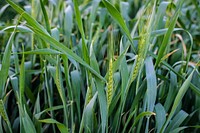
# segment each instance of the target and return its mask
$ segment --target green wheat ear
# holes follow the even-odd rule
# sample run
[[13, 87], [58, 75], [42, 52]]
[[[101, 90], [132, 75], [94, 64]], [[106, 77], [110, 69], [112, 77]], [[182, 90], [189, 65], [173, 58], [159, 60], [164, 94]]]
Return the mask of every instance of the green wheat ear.
[[143, 59], [141, 54], [138, 54], [136, 61], [136, 64], [132, 75], [131, 82], [133, 82], [136, 78], [139, 72], [140, 68], [140, 67], [142, 64], [144, 59]]
[[142, 28], [142, 33], [141, 33], [142, 35], [139, 41], [138, 46], [138, 56], [136, 60], [136, 64], [132, 75], [131, 82], [133, 82], [136, 78], [139, 72], [140, 68], [140, 66], [141, 66], [143, 62], [145, 57], [143, 56], [145, 56], [144, 52], [145, 54], [145, 49], [147, 42], [145, 34], [146, 29], [145, 31], [146, 26], [144, 26], [143, 30]]
[[8, 119], [7, 115], [5, 111], [4, 104], [2, 100], [0, 100], [0, 114], [7, 123]]
[[55, 79], [55, 83], [60, 94], [62, 94], [61, 89], [61, 85], [59, 77], [59, 68], [58, 67], [60, 66], [56, 66], [56, 70]]
[[4, 106], [3, 100], [0, 100], [0, 114], [6, 123], [7, 123], [10, 133], [12, 133], [11, 125], [9, 119], [8, 118], [8, 114], [7, 116], [6, 110]]
[[61, 76], [60, 64], [60, 60], [58, 59], [60, 59], [58, 55], [57, 59], [57, 63], [55, 75], [55, 83], [57, 87], [57, 89], [59, 93], [60, 97], [62, 101], [63, 106], [64, 108], [63, 109], [65, 118], [64, 119], [66, 127], [68, 127], [67, 112], [68, 108], [67, 110], [66, 101], [65, 94], [61, 78], [60, 76]]
[[86, 105], [89, 103], [92, 98], [92, 87], [90, 85], [87, 90], [86, 103]]
[[108, 76], [110, 77], [108, 77], [107, 92], [107, 108], [109, 109], [110, 104], [111, 104], [113, 93], [113, 64], [112, 57], [109, 62], [109, 75]]
[[145, 60], [149, 45], [150, 41], [150, 34], [152, 29], [151, 26], [153, 21], [154, 14], [155, 13], [152, 13], [153, 15], [149, 15], [151, 14], [151, 12], [154, 12], [149, 6], [146, 11], [146, 13], [148, 16], [148, 18], [147, 19], [142, 21], [143, 20], [140, 20], [142, 25], [142, 28], [140, 33], [139, 34], [140, 38], [138, 44], [138, 56], [136, 60], [136, 64], [134, 70], [132, 74], [131, 82], [133, 82], [136, 78], [140, 70], [140, 68], [144, 61]]

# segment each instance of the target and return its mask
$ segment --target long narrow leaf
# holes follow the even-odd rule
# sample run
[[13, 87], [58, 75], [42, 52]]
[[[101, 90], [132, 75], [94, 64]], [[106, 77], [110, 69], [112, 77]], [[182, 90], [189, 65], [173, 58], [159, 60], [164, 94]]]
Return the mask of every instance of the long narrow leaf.
[[[124, 21], [123, 17], [121, 15], [117, 9], [108, 1], [106, 0], [102, 0], [103, 3], [110, 14], [113, 18], [119, 25], [122, 29], [131, 43], [132, 44], [133, 44], [133, 41], [131, 37], [130, 32], [127, 27], [125, 22]], [[134, 51], [136, 51], [134, 46], [132, 45], [133, 47], [132, 47]]]
[[3, 58], [2, 63], [2, 65], [0, 71], [0, 78], [1, 76], [0, 85], [0, 97], [3, 98], [4, 93], [5, 95], [4, 89], [5, 83], [7, 79], [10, 65], [10, 61], [11, 51], [13, 40], [15, 33], [16, 32], [13, 32], [10, 37], [6, 46], [6, 47]]
[[173, 116], [175, 112], [183, 97], [188, 89], [194, 72], [194, 69], [193, 71], [185, 81], [181, 87], [174, 101], [174, 103], [172, 107], [171, 111], [167, 119], [167, 120], [163, 126], [161, 130], [161, 133], [163, 133], [165, 130], [170, 121]]

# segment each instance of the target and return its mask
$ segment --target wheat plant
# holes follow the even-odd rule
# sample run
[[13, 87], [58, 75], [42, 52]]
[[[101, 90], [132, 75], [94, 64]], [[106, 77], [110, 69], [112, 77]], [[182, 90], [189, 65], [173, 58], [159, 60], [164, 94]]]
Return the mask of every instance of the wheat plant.
[[57, 132], [66, 133], [81, 133], [86, 132], [99, 133], [144, 133], [180, 133], [196, 133], [200, 132], [200, 41], [199, 37], [200, 33], [200, 1], [194, 0], [82, 0], [1, 0], [0, 5], [0, 99], [0, 132], [39, 133]]

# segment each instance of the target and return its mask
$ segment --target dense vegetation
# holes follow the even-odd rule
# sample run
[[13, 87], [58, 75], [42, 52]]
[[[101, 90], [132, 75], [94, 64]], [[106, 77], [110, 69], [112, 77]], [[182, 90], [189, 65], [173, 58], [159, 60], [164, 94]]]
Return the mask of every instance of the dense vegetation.
[[200, 66], [199, 62], [200, 58], [200, 2], [196, 0], [115, 0], [108, 1], [104, 0], [20, 0], [1, 0], [0, 5], [0, 113], [0, 132], [22, 132], [20, 133], [60, 132], [64, 133], [71, 132], [103, 132], [123, 133], [132, 132], [136, 133], [149, 132], [164, 133], [193, 132], [200, 132]]

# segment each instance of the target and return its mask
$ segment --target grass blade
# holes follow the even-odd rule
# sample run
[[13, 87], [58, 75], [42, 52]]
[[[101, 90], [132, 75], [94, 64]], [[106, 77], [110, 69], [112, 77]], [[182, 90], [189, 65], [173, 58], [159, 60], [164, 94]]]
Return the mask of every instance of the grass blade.
[[88, 63], [89, 63], [89, 59], [88, 50], [86, 44], [85, 37], [85, 33], [84, 33], [82, 21], [80, 13], [78, 6], [77, 0], [73, 0], [74, 3], [74, 7], [76, 16], [76, 20], [79, 30], [81, 34], [82, 40], [82, 54], [84, 58], [84, 60]]
[[3, 118], [6, 123], [7, 123], [9, 130], [10, 133], [12, 133], [12, 130], [10, 122], [5, 108], [3, 100], [0, 100], [0, 114]]
[[57, 63], [55, 75], [55, 78], [54, 78], [57, 88], [58, 91], [61, 99], [62, 101], [63, 106], [64, 118], [64, 122], [66, 127], [68, 127], [68, 113], [67, 115], [68, 109], [66, 105], [66, 98], [64, 89], [63, 84], [61, 72], [60, 67], [61, 66], [60, 63], [60, 58], [61, 57], [57, 56]]
[[148, 116], [148, 117], [152, 115], [155, 115], [155, 113], [151, 112], [143, 112], [139, 114], [135, 119], [133, 125], [132, 123], [130, 130], [129, 128], [129, 132], [135, 127], [139, 120], [146, 116]]
[[43, 2], [41, 1], [43, 0], [40, 0], [40, 5], [42, 10], [42, 14], [43, 13], [46, 26], [46, 28], [49, 34], [51, 34], [51, 26], [50, 25], [48, 16]]
[[107, 120], [107, 115], [108, 115], [107, 111], [107, 107], [106, 96], [104, 91], [104, 87], [103, 87], [104, 85], [102, 81], [96, 78], [95, 81], [96, 79], [96, 87], [98, 92], [98, 96], [100, 107], [101, 120], [102, 132], [103, 133], [105, 132]]
[[[123, 18], [119, 12], [110, 2], [106, 0], [102, 0], [103, 3], [106, 8], [115, 21], [117, 22], [124, 32], [131, 43], [131, 44], [133, 44], [133, 40], [132, 39], [129, 31], [126, 25], [126, 23], [125, 23]], [[133, 47], [132, 47], [134, 51], [135, 52], [136, 52], [135, 47], [132, 45]]]
[[[36, 133], [36, 131], [34, 125], [27, 112], [25, 108], [24, 109], [24, 116], [22, 118], [23, 125], [26, 133]], [[30, 130], [27, 130], [28, 129]]]
[[165, 35], [159, 50], [158, 53], [158, 57], [156, 61], [155, 67], [157, 67], [161, 60], [165, 52], [166, 48], [169, 43], [173, 30], [176, 24], [176, 22], [178, 18], [180, 11], [180, 7], [175, 13], [170, 23], [167, 33]]
[[23, 54], [33, 54], [46, 55], [47, 54], [52, 55], [57, 54], [55, 55], [61, 54], [62, 54], [62, 53], [56, 50], [44, 48], [45, 49], [39, 49], [28, 51], [23, 52]]
[[65, 125], [53, 119], [42, 119], [44, 120], [39, 120], [39, 122], [45, 123], [56, 124], [58, 128], [61, 133], [68, 133], [68, 130], [66, 126], [65, 128]]
[[[20, 79], [19, 77], [20, 82], [19, 87], [20, 85], [20, 91], [19, 96], [21, 103], [22, 104], [23, 104], [24, 94], [25, 82], [26, 84], [25, 77], [25, 67], [24, 63], [25, 59], [23, 58], [25, 58], [23, 53], [22, 60], [20, 70]], [[24, 50], [24, 46], [22, 46], [23, 48], [23, 52]]]
[[155, 100], [156, 102], [157, 88], [157, 80], [154, 68], [152, 59], [150, 58], [152, 57], [148, 57], [146, 60], [145, 65], [146, 70], [147, 84], [147, 91], [146, 93], [148, 101], [147, 108], [147, 110], [152, 112], [154, 110]]
[[182, 110], [179, 112], [178, 113], [172, 120], [169, 125], [166, 129], [166, 132], [170, 132], [174, 129], [178, 128], [186, 118], [188, 115], [187, 113]]
[[50, 111], [56, 110], [63, 109], [63, 105], [59, 105], [61, 106], [56, 106], [49, 108], [46, 109], [34, 115], [36, 119], [39, 119], [42, 114], [47, 112]]
[[5, 94], [4, 89], [5, 85], [8, 75], [10, 64], [10, 59], [12, 47], [13, 40], [15, 33], [16, 32], [13, 32], [10, 37], [6, 46], [6, 48], [4, 52], [4, 55], [2, 61], [2, 65], [0, 71], [0, 78], [1, 76], [0, 85], [0, 98], [4, 98], [3, 97]]
[[90, 129], [90, 132], [93, 132], [94, 131], [92, 127], [93, 127], [93, 122], [94, 124], [93, 120], [94, 122], [93, 116], [94, 118], [93, 114], [94, 116], [94, 107], [96, 100], [97, 96], [97, 92], [96, 92], [92, 99], [90, 101], [87, 105], [84, 111], [83, 117], [85, 122], [84, 121], [85, 127], [85, 129]]
[[165, 130], [170, 121], [174, 114], [177, 108], [186, 92], [189, 87], [190, 83], [191, 80], [194, 72], [194, 69], [193, 71], [185, 81], [179, 90], [177, 95], [174, 101], [174, 103], [172, 107], [171, 111], [167, 119], [167, 120], [163, 126], [161, 130], [161, 133], [163, 133]]
[[159, 102], [158, 105], [157, 103], [155, 107], [156, 119], [156, 125], [157, 131], [155, 132], [159, 133], [162, 127], [166, 120], [166, 113], [164, 108]]

